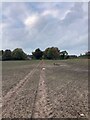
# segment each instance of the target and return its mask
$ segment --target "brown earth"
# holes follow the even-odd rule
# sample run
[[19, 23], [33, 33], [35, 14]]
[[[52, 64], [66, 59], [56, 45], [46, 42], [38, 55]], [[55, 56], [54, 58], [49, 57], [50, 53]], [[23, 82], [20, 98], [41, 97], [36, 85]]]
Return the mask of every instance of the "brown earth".
[[87, 65], [84, 65], [79, 63], [75, 64], [75, 63], [71, 61], [71, 63], [68, 61], [57, 61], [57, 65], [53, 65], [53, 61], [41, 61], [38, 65], [33, 68], [24, 78], [25, 79], [20, 80], [18, 84], [8, 91], [6, 95], [4, 96], [3, 97], [2, 116], [4, 118], [88, 118], [88, 72]]

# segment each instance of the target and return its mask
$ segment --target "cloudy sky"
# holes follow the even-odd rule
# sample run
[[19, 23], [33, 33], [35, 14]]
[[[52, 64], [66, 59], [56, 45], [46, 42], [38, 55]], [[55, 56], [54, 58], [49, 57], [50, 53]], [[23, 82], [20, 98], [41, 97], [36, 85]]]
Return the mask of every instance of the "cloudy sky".
[[0, 26], [2, 29], [2, 49], [10, 49], [12, 50], [18, 47], [18, 48], [22, 48], [25, 52], [29, 54], [37, 48], [39, 48], [43, 50], [48, 47], [55, 46], [53, 47], [58, 47], [61, 51], [66, 49], [69, 54], [76, 54], [78, 55], [87, 51], [88, 47], [88, 3], [82, 2], [41, 2], [19, 2], [21, 3], [16, 2], [10, 3], [12, 2], [5, 2], [7, 3], [2, 3], [2, 14], [0, 17], [3, 20], [0, 22]]

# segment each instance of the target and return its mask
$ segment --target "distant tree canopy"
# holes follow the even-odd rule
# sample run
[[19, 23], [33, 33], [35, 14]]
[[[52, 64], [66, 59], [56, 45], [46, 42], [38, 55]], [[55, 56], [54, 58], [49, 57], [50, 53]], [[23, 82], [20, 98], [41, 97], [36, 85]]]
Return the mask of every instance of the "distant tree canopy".
[[27, 56], [23, 51], [21, 48], [15, 48], [17, 49], [13, 50], [12, 55], [12, 59], [17, 60], [24, 60], [28, 57]]
[[2, 56], [2, 60], [5, 60], [3, 61], [8, 60], [23, 60], [27, 59], [27, 55], [25, 54], [21, 48], [16, 48], [16, 49], [12, 51], [8, 49], [4, 50], [6, 51], [1, 50], [0, 53], [1, 58]]
[[2, 56], [4, 52], [3, 50], [0, 50], [0, 56]]
[[90, 51], [89, 51], [85, 53], [85, 55], [90, 57]]
[[7, 50], [9, 49], [5, 50], [5, 52], [2, 51], [2, 60], [11, 60], [12, 58], [12, 54], [11, 50]]
[[60, 54], [60, 50], [56, 47], [53, 47], [45, 49], [43, 56], [43, 58], [48, 59], [59, 59]]
[[37, 59], [41, 59], [43, 55], [43, 53], [39, 48], [34, 51], [36, 52], [32, 52], [33, 58]]
[[77, 55], [69, 55], [68, 57], [69, 59], [73, 59], [77, 58]]
[[56, 47], [49, 47], [47, 48], [43, 51], [39, 49], [41, 48], [37, 48], [33, 53], [32, 51], [32, 55], [28, 55], [25, 53], [24, 52], [21, 48], [17, 48], [12, 51], [8, 49], [4, 50], [6, 51], [2, 50], [0, 52], [0, 60], [5, 60], [3, 61], [8, 60], [25, 60], [38, 59], [36, 60], [43, 59], [55, 60], [60, 59], [66, 59], [70, 58], [68, 59], [77, 58], [90, 58], [90, 51], [87, 52], [83, 54], [80, 54], [80, 56], [72, 55], [68, 55], [68, 52], [66, 51], [61, 51]]
[[64, 51], [60, 52], [60, 59], [65, 59], [69, 58], [67, 51]]
[[88, 52], [85, 52], [85, 54], [80, 54], [79, 58], [86, 58], [90, 59], [90, 51], [86, 51]]

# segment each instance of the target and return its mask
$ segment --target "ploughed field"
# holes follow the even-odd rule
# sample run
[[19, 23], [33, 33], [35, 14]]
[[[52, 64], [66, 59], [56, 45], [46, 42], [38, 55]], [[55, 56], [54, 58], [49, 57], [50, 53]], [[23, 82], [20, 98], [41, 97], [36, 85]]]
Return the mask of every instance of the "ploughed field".
[[70, 60], [43, 60], [37, 61], [39, 60], [21, 61], [7, 61], [2, 63], [2, 97], [3, 101], [2, 106], [2, 117], [5, 118], [88, 118], [88, 60], [86, 59], [72, 59]]

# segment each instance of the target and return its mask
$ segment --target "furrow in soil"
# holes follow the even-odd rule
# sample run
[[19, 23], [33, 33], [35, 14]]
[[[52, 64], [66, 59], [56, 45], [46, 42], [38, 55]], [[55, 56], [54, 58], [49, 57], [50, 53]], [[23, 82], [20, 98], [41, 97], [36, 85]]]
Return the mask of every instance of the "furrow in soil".
[[3, 97], [3, 101], [2, 112], [2, 117], [5, 118], [3, 117], [7, 118], [7, 115], [9, 118], [9, 114], [10, 112], [9, 109], [10, 111], [10, 107], [11, 109], [13, 105], [16, 101], [16, 99], [20, 92], [23, 91], [23, 87], [25, 86], [28, 81], [29, 79], [30, 81], [30, 79], [36, 71], [37, 69], [36, 68], [38, 67], [41, 65], [39, 63], [30, 73], [29, 72], [27, 76], [24, 76], [26, 77], [22, 80], [13, 88]]
[[33, 112], [32, 115], [33, 113], [32, 118], [53, 118], [54, 116], [54, 112], [52, 104], [51, 105], [50, 100], [47, 93], [47, 87], [45, 83], [45, 78], [46, 80], [45, 75], [45, 68], [41, 68], [41, 70], [39, 84], [37, 93], [36, 100]]

